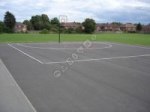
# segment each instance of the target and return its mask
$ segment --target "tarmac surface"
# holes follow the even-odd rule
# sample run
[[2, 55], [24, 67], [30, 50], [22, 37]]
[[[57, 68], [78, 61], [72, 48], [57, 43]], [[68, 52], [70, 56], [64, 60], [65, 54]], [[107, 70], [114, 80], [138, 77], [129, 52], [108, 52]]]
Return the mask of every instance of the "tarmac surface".
[[36, 112], [36, 111], [28, 99], [24, 94], [23, 92], [16, 82], [13, 78], [11, 74], [9, 72], [6, 67], [0, 59], [0, 112]]
[[[0, 44], [0, 57], [16, 82], [19, 86], [24, 94], [28, 99], [37, 112], [150, 112], [150, 47], [135, 46], [123, 44], [119, 44], [106, 42], [97, 42], [93, 43], [87, 41], [83, 43], [76, 43], [78, 42], [70, 43], [60, 43], [62, 44], [54, 43], [20, 43]], [[5, 108], [8, 108], [7, 104]]]

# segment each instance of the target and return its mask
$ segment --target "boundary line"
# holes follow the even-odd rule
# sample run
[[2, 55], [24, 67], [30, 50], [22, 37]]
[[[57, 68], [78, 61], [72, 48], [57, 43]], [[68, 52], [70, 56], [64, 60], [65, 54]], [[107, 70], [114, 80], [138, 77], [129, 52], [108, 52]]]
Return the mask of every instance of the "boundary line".
[[[63, 50], [67, 49], [65, 50], [69, 49], [67, 50], [71, 49], [70, 50], [74, 49], [78, 49], [78, 47], [76, 48], [54, 48], [46, 47], [48, 48], [37, 47], [29, 46], [21, 44], [16, 44], [19, 46], [25, 47], [28, 48], [32, 48], [43, 49], [56, 50], [60, 50], [65, 49]], [[106, 47], [98, 48], [83, 48], [86, 49], [100, 49], [111, 48], [113, 46], [111, 44], [105, 43], [101, 43], [107, 45]], [[82, 45], [82, 44], [81, 43], [81, 45]]]
[[16, 87], [17, 87], [20, 92], [24, 97], [27, 102], [30, 106], [32, 108], [33, 112], [38, 112], [36, 110], [30, 101], [25, 94], [21, 88], [15, 80], [14, 78], [9, 71], [1, 59], [0, 58], [0, 62], [3, 64], [4, 68], [12, 80], [12, 81]]
[[135, 47], [146, 49], [150, 49], [150, 47], [139, 46], [137, 45], [133, 45], [121, 43], [119, 43], [107, 42], [109, 44], [119, 45], [123, 46], [124, 44], [124, 46]]
[[105, 58], [93, 59], [89, 59], [77, 60], [65, 61], [55, 62], [51, 62], [43, 63], [44, 64], [48, 64], [46, 65], [51, 64], [60, 64], [72, 62], [70, 63], [74, 62], [72, 63], [77, 62], [84, 62], [97, 61], [105, 60], [118, 59], [126, 59], [131, 58], [144, 57], [149, 57], [150, 55], [150, 54], [144, 54], [142, 55], [137, 55], [133, 56], [135, 55], [131, 56], [123, 56], [115, 57]]
[[8, 45], [21, 53], [34, 60], [37, 62], [40, 62], [38, 63], [43, 64], [43, 62], [32, 56], [28, 54], [17, 48], [10, 44], [8, 44]]

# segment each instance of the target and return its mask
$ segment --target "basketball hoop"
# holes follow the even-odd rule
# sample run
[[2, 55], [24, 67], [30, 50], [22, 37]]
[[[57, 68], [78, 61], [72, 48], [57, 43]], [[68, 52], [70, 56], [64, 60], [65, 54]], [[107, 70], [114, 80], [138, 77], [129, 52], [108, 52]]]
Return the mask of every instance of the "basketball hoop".
[[60, 23], [59, 26], [59, 40], [58, 40], [60, 44], [60, 30], [61, 24], [65, 24], [67, 21], [67, 16], [65, 15], [60, 15], [59, 18]]
[[66, 23], [67, 21], [67, 16], [65, 15], [60, 15], [59, 17], [60, 23]]

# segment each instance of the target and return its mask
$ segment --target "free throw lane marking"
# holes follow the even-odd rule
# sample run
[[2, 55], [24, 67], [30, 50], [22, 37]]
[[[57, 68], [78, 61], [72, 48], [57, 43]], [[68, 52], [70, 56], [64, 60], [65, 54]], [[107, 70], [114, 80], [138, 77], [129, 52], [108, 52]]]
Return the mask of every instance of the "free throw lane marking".
[[41, 64], [43, 64], [43, 62], [32, 56], [28, 54], [17, 48], [10, 44], [8, 44], [8, 45], [18, 51], [32, 59], [40, 63]]

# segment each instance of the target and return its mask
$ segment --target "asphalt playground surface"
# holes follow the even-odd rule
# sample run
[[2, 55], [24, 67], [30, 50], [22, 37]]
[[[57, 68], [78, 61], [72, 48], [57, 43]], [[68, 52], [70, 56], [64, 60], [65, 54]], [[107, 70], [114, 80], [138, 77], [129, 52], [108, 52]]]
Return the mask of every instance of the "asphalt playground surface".
[[74, 43], [69, 43], [65, 42], [60, 44], [56, 43], [20, 43], [0, 44], [0, 59], [1, 59], [24, 94], [28, 99], [37, 112], [150, 112], [150, 47], [135, 46], [131, 45], [111, 43], [107, 42], [91, 42], [87, 41], [83, 43], [72, 42]]

